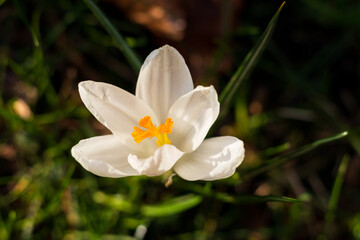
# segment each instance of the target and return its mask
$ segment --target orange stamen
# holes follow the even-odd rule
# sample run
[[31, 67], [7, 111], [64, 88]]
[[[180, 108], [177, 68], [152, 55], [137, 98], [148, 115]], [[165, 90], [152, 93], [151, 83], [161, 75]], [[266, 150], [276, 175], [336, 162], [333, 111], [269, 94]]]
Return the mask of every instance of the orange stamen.
[[160, 146], [166, 144], [171, 144], [171, 142], [167, 135], [171, 133], [172, 131], [173, 122], [171, 118], [167, 118], [164, 124], [160, 124], [160, 126], [158, 127], [152, 123], [151, 118], [150, 116], [146, 116], [140, 120], [138, 125], [142, 127], [147, 130], [143, 130], [139, 128], [135, 126], [133, 131], [131, 135], [134, 139], [136, 143], [140, 143], [143, 140], [147, 138], [157, 137], [158, 141], [155, 142]]

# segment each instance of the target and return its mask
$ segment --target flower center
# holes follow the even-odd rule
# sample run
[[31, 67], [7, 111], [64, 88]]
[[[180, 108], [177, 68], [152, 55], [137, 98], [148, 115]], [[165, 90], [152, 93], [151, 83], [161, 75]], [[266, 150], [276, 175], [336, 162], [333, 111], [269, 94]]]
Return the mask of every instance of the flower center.
[[171, 118], [167, 118], [164, 124], [160, 124], [160, 126], [158, 127], [152, 123], [151, 118], [150, 116], [146, 116], [140, 120], [138, 125], [142, 127], [147, 130], [143, 130], [139, 128], [135, 126], [133, 131], [131, 135], [134, 139], [136, 143], [139, 143], [146, 138], [150, 138], [155, 137], [158, 139], [156, 142], [159, 147], [165, 144], [171, 144], [171, 142], [167, 135], [171, 133], [172, 131], [173, 122]]

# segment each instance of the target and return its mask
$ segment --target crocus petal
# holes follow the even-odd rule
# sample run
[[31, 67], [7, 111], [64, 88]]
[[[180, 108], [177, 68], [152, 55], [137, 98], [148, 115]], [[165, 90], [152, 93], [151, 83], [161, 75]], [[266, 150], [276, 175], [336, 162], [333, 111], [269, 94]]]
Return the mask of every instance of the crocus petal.
[[204, 139], [219, 113], [219, 104], [216, 91], [213, 86], [207, 87], [198, 86], [196, 89], [178, 99], [172, 106], [169, 112], [169, 117], [174, 121], [173, 125], [172, 134], [169, 136], [173, 144], [179, 149], [184, 152], [190, 152], [196, 149]]
[[120, 140], [117, 136], [113, 135], [107, 135], [105, 136], [100, 136], [82, 140], [76, 145], [72, 148], [71, 152], [73, 157], [87, 170], [99, 176], [116, 178], [135, 175], [140, 175], [140, 173], [131, 166], [128, 162], [127, 157], [133, 150], [122, 144]]
[[177, 50], [172, 47], [166, 45], [150, 53], [141, 68], [136, 88], [136, 95], [150, 106], [158, 116], [160, 121], [165, 122], [167, 114], [172, 104], [181, 96], [193, 90], [193, 82], [188, 68], [183, 58]]
[[224, 136], [226, 137], [219, 137], [207, 139], [200, 145], [198, 149], [193, 152], [188, 154], [184, 154], [182, 158], [175, 164], [174, 169], [177, 174], [184, 179], [192, 181], [197, 180], [215, 180], [229, 177], [229, 176], [233, 175], [236, 169], [240, 164], [244, 158], [245, 152], [242, 141], [234, 137]]
[[153, 156], [146, 158], [140, 158], [136, 155], [130, 154], [128, 158], [128, 163], [142, 175], [153, 176], [157, 176], [162, 174], [171, 169], [176, 162], [183, 154], [183, 152], [179, 151], [175, 146], [171, 145], [163, 145], [162, 147], [158, 148], [155, 152]]
[[79, 84], [79, 91], [82, 100], [91, 113], [105, 126], [114, 134], [121, 138], [123, 143], [134, 145], [136, 144], [131, 135], [132, 131], [134, 130], [134, 126], [137, 126], [140, 119], [149, 115], [154, 122], [154, 124], [159, 124], [158, 119], [152, 110], [142, 101], [131, 94], [119, 88], [112, 85], [100, 82], [84, 81]]

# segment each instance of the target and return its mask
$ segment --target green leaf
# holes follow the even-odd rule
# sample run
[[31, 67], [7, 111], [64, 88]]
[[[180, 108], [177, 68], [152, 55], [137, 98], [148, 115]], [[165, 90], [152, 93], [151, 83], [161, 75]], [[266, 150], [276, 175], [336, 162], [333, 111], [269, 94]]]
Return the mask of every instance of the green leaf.
[[268, 161], [257, 167], [250, 169], [244, 170], [244, 173], [241, 174], [247, 174], [247, 177], [256, 175], [280, 165], [285, 163], [312, 150], [323, 145], [337, 140], [347, 136], [348, 132], [346, 131], [341, 133], [340, 133], [333, 136], [316, 141], [312, 143], [299, 148], [283, 156], [274, 158]]
[[85, 3], [95, 15], [106, 30], [113, 38], [116, 44], [116, 45], [124, 55], [133, 69], [137, 72], [139, 72], [141, 67], [141, 62], [137, 55], [134, 52], [128, 45], [121, 34], [120, 34], [109, 20], [104, 14], [92, 0], [84, 0]]
[[219, 101], [221, 105], [221, 109], [216, 123], [213, 128], [215, 130], [218, 123], [219, 123], [226, 117], [232, 103], [236, 96], [236, 94], [239, 90], [241, 84], [251, 73], [260, 58], [268, 43], [273, 33], [280, 13], [285, 3], [285, 1], [272, 18], [269, 23], [266, 29], [256, 44], [253, 48], [247, 55], [244, 60], [230, 80], [222, 92], [219, 97]]
[[143, 206], [141, 210], [144, 215], [150, 217], [161, 217], [168, 216], [182, 212], [191, 208], [197, 205], [202, 201], [202, 197], [198, 195], [193, 194], [190, 194], [182, 196], [174, 198], [173, 198], [167, 201], [157, 205], [147, 205]]

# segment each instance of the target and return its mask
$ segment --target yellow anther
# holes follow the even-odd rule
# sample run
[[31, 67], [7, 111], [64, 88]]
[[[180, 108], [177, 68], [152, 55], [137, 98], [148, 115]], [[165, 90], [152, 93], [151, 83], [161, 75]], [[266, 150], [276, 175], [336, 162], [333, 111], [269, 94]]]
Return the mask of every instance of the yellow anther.
[[139, 126], [147, 130], [140, 129], [140, 128], [135, 126], [133, 131], [131, 135], [134, 139], [136, 143], [139, 143], [146, 138], [150, 138], [155, 137], [158, 139], [156, 142], [158, 146], [161, 146], [165, 144], [171, 144], [171, 142], [167, 135], [171, 133], [172, 131], [173, 122], [171, 118], [167, 118], [164, 124], [160, 124], [160, 126], [158, 127], [152, 123], [151, 118], [150, 116], [146, 116], [139, 121]]

